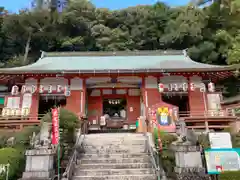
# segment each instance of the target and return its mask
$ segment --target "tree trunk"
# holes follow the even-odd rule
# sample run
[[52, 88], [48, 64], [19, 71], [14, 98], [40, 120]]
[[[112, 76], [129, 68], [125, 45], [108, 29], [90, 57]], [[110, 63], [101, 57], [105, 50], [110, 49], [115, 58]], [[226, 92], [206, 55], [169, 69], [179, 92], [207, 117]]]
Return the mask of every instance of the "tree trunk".
[[31, 37], [32, 39], [32, 33], [30, 32], [28, 36], [27, 42], [26, 43], [24, 56], [23, 63], [25, 65], [28, 63], [27, 60], [30, 47]]

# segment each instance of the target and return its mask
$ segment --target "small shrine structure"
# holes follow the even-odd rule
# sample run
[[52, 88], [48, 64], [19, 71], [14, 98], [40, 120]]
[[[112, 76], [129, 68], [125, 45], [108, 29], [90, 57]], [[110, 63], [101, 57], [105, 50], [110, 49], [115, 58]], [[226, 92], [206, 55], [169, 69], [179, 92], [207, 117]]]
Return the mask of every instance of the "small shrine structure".
[[4, 98], [4, 102], [2, 106], [2, 114], [0, 122], [0, 128], [21, 128], [27, 125], [39, 123], [39, 119], [55, 105], [60, 105], [80, 116], [87, 116], [89, 122], [94, 125], [98, 125], [102, 116], [105, 115], [107, 120], [106, 127], [117, 128], [127, 127], [136, 123], [137, 118], [141, 116], [149, 118], [156, 119], [157, 124], [170, 131], [175, 131], [174, 122], [181, 118], [185, 120], [188, 128], [205, 130], [212, 129], [222, 129], [228, 127], [230, 123], [236, 119], [232, 112], [222, 109], [221, 102], [222, 93], [216, 86], [216, 82], [233, 75], [234, 68], [230, 66], [221, 66], [198, 63], [190, 59], [184, 51], [136, 51], [124, 52], [57, 52], [49, 53], [43, 52], [39, 60], [32, 64], [26, 66], [11, 68], [4, 68], [0, 69], [0, 95]]

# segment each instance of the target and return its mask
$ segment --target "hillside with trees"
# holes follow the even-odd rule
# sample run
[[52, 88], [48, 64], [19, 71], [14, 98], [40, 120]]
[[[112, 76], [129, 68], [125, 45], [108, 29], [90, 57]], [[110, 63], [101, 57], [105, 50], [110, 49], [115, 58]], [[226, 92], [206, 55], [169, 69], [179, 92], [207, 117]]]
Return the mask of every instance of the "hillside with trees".
[[71, 0], [63, 12], [58, 12], [53, 9], [49, 10], [44, 10], [40, 8], [36, 8], [33, 10], [23, 10], [16, 14], [8, 12], [4, 7], [0, 7], [0, 63], [1, 67], [10, 67], [22, 65], [34, 62], [40, 55], [40, 50], [47, 51], [105, 51], [128, 50], [144, 50], [175, 49], [179, 50], [188, 49], [188, 52], [192, 59], [199, 62], [222, 65], [227, 64], [240, 64], [240, 0], [216, 0], [212, 5], [200, 8], [195, 5], [207, 2], [201, 1], [180, 7], [170, 7], [163, 3], [157, 3], [153, 5], [145, 6], [137, 6], [119, 10], [112, 11], [108, 9], [100, 8], [96, 8], [90, 1], [84, 0]]

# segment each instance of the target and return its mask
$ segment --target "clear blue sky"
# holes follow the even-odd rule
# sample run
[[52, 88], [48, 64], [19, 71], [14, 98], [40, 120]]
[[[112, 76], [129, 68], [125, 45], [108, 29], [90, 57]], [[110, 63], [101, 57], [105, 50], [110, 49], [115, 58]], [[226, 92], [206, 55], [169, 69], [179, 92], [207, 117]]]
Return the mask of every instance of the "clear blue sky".
[[[92, 0], [93, 3], [98, 7], [104, 7], [112, 9], [118, 9], [125, 8], [130, 6], [134, 6], [140, 4], [152, 4], [158, 1], [158, 0]], [[32, 0], [0, 0], [0, 6], [4, 6], [7, 10], [9, 10], [13, 12], [17, 12], [19, 9], [26, 8], [30, 7], [31, 3]], [[165, 2], [170, 5], [173, 6], [184, 5], [191, 0], [159, 0], [160, 1]]]

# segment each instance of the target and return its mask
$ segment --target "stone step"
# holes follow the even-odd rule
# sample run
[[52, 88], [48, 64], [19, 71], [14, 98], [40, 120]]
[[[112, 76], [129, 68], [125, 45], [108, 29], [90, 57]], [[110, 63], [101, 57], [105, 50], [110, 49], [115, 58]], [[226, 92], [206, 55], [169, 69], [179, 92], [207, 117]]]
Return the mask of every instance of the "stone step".
[[129, 140], [125, 141], [124, 139], [124, 141], [118, 140], [120, 141], [115, 140], [109, 141], [111, 140], [107, 141], [103, 140], [100, 141], [100, 140], [97, 142], [92, 141], [88, 141], [84, 140], [83, 145], [86, 146], [101, 146], [105, 145], [103, 146], [118, 145], [144, 145], [146, 144], [146, 140], [135, 140], [131, 141]]
[[98, 163], [100, 164], [81, 164], [76, 167], [77, 168], [79, 168], [83, 170], [88, 169], [126, 169], [135, 168], [133, 169], [142, 168], [152, 168], [152, 164], [150, 163], [114, 163], [116, 164], [112, 163], [100, 163], [102, 164]]
[[145, 134], [141, 133], [100, 133], [96, 134], [87, 134], [86, 137], [97, 137], [95, 136], [100, 137], [124, 137], [128, 136], [135, 137], [145, 137]]
[[75, 176], [74, 175], [73, 180], [156, 180], [156, 175], [151, 175], [145, 174], [147, 175], [116, 175], [100, 176]]
[[89, 153], [98, 153], [96, 154], [103, 153], [111, 153], [109, 154], [114, 153], [143, 153], [145, 152], [145, 148], [138, 148], [140, 149], [132, 148], [123, 148], [125, 149], [121, 148], [122, 149], [114, 148], [109, 148], [107, 149], [84, 149], [84, 152]]
[[94, 164], [101, 163], [99, 164], [104, 163], [146, 163], [151, 162], [151, 161], [150, 157], [146, 156], [146, 157], [130, 158], [120, 158], [122, 157], [116, 158], [80, 158], [82, 159], [78, 160], [78, 164]]
[[76, 169], [75, 171], [75, 175], [78, 176], [99, 176], [116, 175], [135, 175], [150, 174], [154, 174], [154, 173], [153, 169], [149, 168], [145, 168], [143, 169], [103, 169], [86, 169], [84, 170], [80, 169]]
[[138, 158], [148, 157], [150, 156], [146, 153], [120, 153], [122, 154], [118, 153], [111, 153], [113, 154], [105, 153], [97, 153], [99, 154], [93, 153], [86, 153], [81, 155], [81, 159], [84, 158], [98, 159], [99, 158], [117, 158], [115, 159], [124, 158]]

